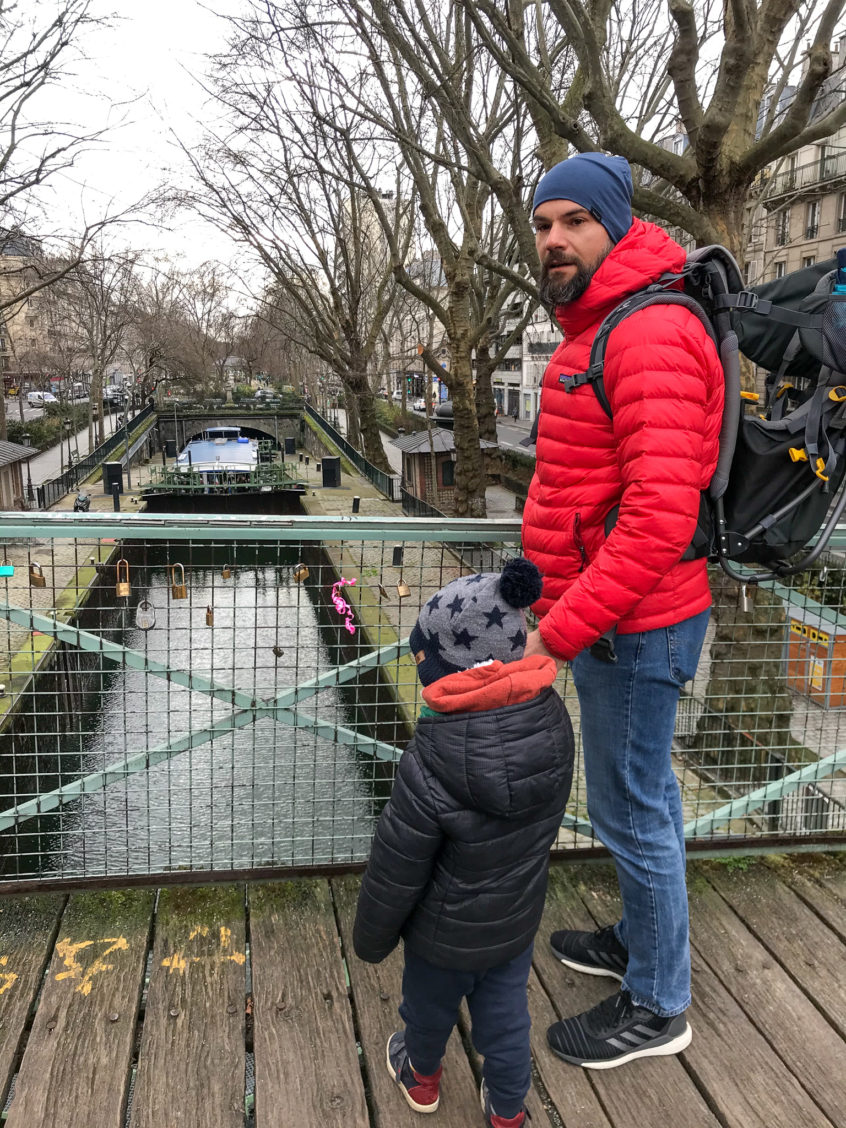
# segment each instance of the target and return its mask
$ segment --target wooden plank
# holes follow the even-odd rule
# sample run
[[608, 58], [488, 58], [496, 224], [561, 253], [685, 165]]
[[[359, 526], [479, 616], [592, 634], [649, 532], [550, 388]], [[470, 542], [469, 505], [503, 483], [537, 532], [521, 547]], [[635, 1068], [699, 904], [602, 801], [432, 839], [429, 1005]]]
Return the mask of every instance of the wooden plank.
[[[680, 1058], [708, 1099], [725, 1128], [809, 1128], [833, 1128], [832, 1124], [784, 1065], [732, 996], [694, 950], [692, 954], [693, 1004], [688, 1013], [694, 1039]], [[615, 882], [613, 886], [605, 873], [592, 887], [592, 895], [604, 919], [611, 919], [620, 910]]]
[[[665, 1128], [668, 1124], [688, 1128], [718, 1128], [718, 1122], [677, 1056], [651, 1058], [607, 1071], [585, 1071], [550, 1056], [548, 1064], [541, 1077], [550, 1092], [555, 1067], [567, 1078], [571, 1074], [584, 1079], [591, 1085], [603, 1109], [615, 1128]], [[581, 1013], [617, 990], [619, 984], [613, 979], [581, 974], [564, 967], [549, 949], [548, 939], [551, 932], [561, 928], [591, 929], [614, 920], [619, 910], [612, 898], [598, 895], [596, 888], [598, 881], [616, 884], [611, 866], [576, 867], [560, 864], [551, 866], [549, 892], [543, 921], [536, 945], [535, 970], [560, 1019]], [[556, 1097], [555, 1102], [561, 1116], [566, 1119], [568, 1113], [564, 1097]], [[538, 1053], [539, 1070], [544, 1058]], [[545, 1037], [545, 1029], [538, 1034]]]
[[6, 1128], [123, 1128], [132, 1048], [144, 973], [153, 902], [151, 891], [82, 893], [71, 898], [60, 925], [58, 939], [18, 1076]]
[[[363, 1060], [374, 1114], [374, 1128], [420, 1128], [420, 1115], [409, 1108], [388, 1073], [385, 1062], [385, 1048], [390, 1034], [403, 1027], [397, 1011], [401, 998], [402, 957], [400, 948], [378, 965], [367, 964], [355, 958], [352, 945], [352, 930], [359, 885], [358, 877], [332, 878], [331, 886], [338, 913], [357, 1020]], [[454, 1032], [447, 1046], [437, 1120], [438, 1128], [463, 1128], [480, 1123], [479, 1088], [458, 1034]]]
[[800, 897], [840, 938], [846, 945], [846, 855], [826, 856], [790, 855], [779, 859], [767, 859], [767, 863]]
[[812, 910], [765, 865], [754, 863], [745, 871], [718, 864], [709, 870], [709, 880], [726, 899], [753, 934], [804, 990], [842, 1036], [846, 1038], [846, 978], [843, 974], [844, 948], [842, 941]]
[[160, 1128], [164, 1125], [191, 1128], [244, 1128], [246, 976], [244, 886], [176, 887], [161, 890], [156, 922], [156, 936], [131, 1115], [131, 1128]]
[[249, 887], [257, 1126], [295, 1125], [299, 1128], [369, 1128], [370, 1124], [359, 1064], [357, 1046], [331, 898], [327, 881], [302, 880]]
[[22, 1034], [33, 1003], [42, 982], [44, 972], [51, 955], [59, 919], [66, 900], [62, 895], [20, 897], [6, 897], [0, 900], [0, 1108], [4, 1107], [7, 1098]]
[[792, 979], [759, 943], [705, 878], [707, 867], [698, 867], [690, 876], [692, 937], [696, 951], [779, 1055], [785, 1066], [838, 1128], [846, 1128], [846, 1104], [844, 1100], [843, 1065], [846, 1060], [846, 1044]]

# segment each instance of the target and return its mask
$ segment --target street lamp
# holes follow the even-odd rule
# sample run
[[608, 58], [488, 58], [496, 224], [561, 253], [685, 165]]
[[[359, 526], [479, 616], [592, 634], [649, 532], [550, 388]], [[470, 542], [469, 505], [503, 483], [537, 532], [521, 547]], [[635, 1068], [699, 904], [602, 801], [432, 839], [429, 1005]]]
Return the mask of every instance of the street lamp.
[[[31, 471], [29, 457], [26, 462], [27, 470], [27, 490], [28, 500], [31, 504], [34, 500], [34, 495], [31, 477]], [[31, 437], [29, 433], [25, 433], [22, 435], [23, 445], [26, 447], [31, 447]]]
[[[62, 422], [62, 428], [65, 438], [67, 450], [67, 472], [69, 477], [72, 469], [71, 456], [71, 449], [70, 440], [72, 425], [70, 419], [65, 418]], [[61, 472], [62, 448], [60, 436], [60, 470]]]
[[127, 398], [124, 396], [123, 407], [124, 407], [123, 418], [125, 438], [126, 460], [127, 482], [128, 489], [132, 489], [130, 465], [130, 452], [128, 422], [128, 412], [129, 410]]

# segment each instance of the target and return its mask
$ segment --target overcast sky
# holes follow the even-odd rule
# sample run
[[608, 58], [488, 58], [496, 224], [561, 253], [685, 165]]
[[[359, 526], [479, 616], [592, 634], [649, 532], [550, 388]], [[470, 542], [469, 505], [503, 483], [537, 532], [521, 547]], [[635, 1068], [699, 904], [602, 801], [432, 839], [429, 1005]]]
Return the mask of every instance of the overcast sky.
[[[97, 13], [118, 12], [110, 27], [88, 34], [83, 45], [86, 57], [74, 65], [75, 75], [39, 105], [39, 117], [47, 112], [56, 120], [71, 118], [88, 131], [107, 123], [112, 128], [96, 149], [79, 157], [74, 168], [52, 180], [47, 203], [55, 223], [65, 226], [68, 214], [92, 218], [105, 209], [120, 210], [167, 179], [180, 175], [180, 157], [173, 132], [189, 144], [196, 142], [204, 116], [208, 117], [204, 94], [192, 75], [203, 76], [205, 54], [222, 48], [226, 27], [210, 9], [233, 12], [241, 7], [240, 0], [211, 0], [210, 5], [184, 0], [96, 0]], [[223, 235], [184, 217], [171, 232], [136, 227], [121, 236], [136, 245], [160, 249], [172, 257], [183, 256], [190, 266], [209, 258], [232, 258], [233, 246]]]

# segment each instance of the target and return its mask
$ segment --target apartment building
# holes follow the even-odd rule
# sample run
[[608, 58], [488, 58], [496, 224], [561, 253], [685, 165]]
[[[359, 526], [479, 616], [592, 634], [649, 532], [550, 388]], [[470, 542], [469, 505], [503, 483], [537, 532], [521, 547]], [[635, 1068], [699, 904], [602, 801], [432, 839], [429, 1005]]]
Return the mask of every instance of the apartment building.
[[[845, 126], [831, 137], [803, 147], [763, 170], [751, 194], [747, 212], [746, 278], [750, 285], [775, 279], [795, 270], [831, 259], [840, 247], [846, 246], [846, 130]], [[815, 108], [815, 117], [830, 112], [846, 95], [846, 36], [833, 47], [833, 70]], [[793, 91], [788, 89], [782, 97], [783, 109], [788, 107]]]
[[37, 241], [0, 228], [0, 300], [11, 303], [0, 315], [0, 371], [6, 383], [9, 377], [22, 377], [27, 375], [32, 367], [33, 357], [47, 347], [46, 328], [39, 294], [17, 301], [16, 296], [27, 288], [34, 276], [33, 262], [40, 257], [40, 248]]

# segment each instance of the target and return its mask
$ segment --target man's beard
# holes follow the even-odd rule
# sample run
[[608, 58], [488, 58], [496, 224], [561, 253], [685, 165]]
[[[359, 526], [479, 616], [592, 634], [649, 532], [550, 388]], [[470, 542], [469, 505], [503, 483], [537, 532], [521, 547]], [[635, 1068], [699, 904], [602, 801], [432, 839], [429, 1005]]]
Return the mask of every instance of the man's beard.
[[[579, 299], [586, 291], [594, 275], [614, 245], [609, 241], [606, 247], [596, 260], [587, 264], [576, 256], [562, 256], [551, 253], [543, 264], [539, 288], [540, 298], [543, 303], [553, 307], [566, 305]], [[551, 278], [549, 272], [550, 268], [559, 265], [572, 265], [576, 267], [576, 273], [566, 281], [558, 282]]]

